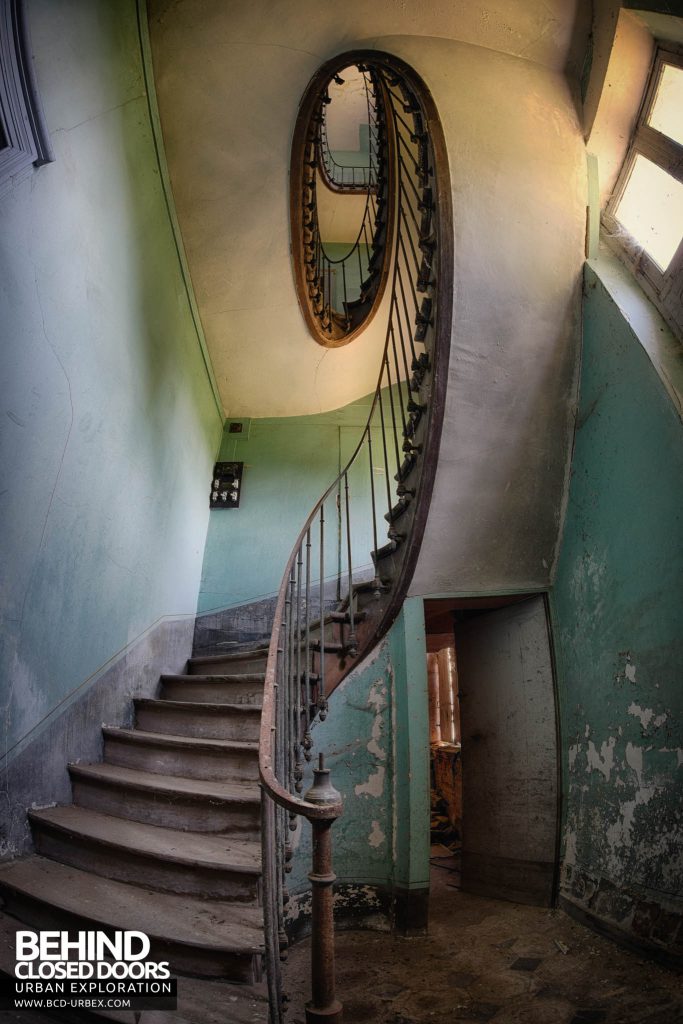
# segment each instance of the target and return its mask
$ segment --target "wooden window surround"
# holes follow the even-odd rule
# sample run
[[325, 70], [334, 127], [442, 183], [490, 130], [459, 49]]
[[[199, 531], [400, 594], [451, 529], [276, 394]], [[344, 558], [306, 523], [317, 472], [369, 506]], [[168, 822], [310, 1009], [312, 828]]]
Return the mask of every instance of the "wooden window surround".
[[683, 144], [661, 130], [657, 130], [651, 122], [660, 84], [666, 68], [683, 69], [683, 49], [663, 46], [656, 50], [653, 66], [629, 148], [612, 196], [606, 207], [602, 220], [606, 239], [610, 246], [631, 269], [646, 293], [656, 305], [679, 339], [683, 339], [683, 225], [677, 226], [678, 245], [667, 265], [663, 268], [641, 242], [632, 235], [619, 219], [619, 212], [635, 169], [659, 168], [683, 186]]

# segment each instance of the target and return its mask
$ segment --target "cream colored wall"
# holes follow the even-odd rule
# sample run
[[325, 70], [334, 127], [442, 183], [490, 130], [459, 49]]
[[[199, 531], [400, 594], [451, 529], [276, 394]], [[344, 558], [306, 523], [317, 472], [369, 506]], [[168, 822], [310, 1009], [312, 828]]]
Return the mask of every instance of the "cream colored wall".
[[654, 50], [654, 40], [644, 23], [632, 12], [621, 10], [613, 33], [609, 28], [605, 30], [605, 39], [611, 41], [608, 61], [604, 69], [599, 65], [593, 68], [589, 82], [589, 93], [591, 101], [590, 113], [594, 110], [587, 139], [587, 149], [598, 159], [600, 207], [604, 208], [611, 195], [626, 154], [639, 111], [640, 99], [644, 92], [650, 73]]
[[324, 185], [319, 174], [317, 188], [318, 216], [322, 240], [329, 242], [355, 242], [362, 224], [366, 205], [366, 196], [361, 194], [342, 194], [334, 192]]
[[[516, 56], [521, 83], [544, 67], [552, 81], [571, 56], [577, 8], [583, 25], [585, 4], [563, 0], [520, 0], [489, 5], [445, 2], [396, 4], [390, 0], [353, 0], [322, 9], [316, 0], [234, 3], [217, 0], [149, 0], [150, 25], [164, 134], [174, 193], [202, 319], [226, 412], [231, 415], [282, 416], [312, 413], [339, 407], [373, 389], [385, 333], [378, 318], [353, 345], [325, 352], [309, 337], [296, 300], [289, 257], [288, 173], [291, 138], [298, 104], [312, 74], [332, 54], [364, 45], [410, 53], [423, 76], [441, 80], [439, 102], [446, 117], [450, 105], [463, 106], [454, 91], [463, 83], [455, 64], [459, 51], [443, 37], [457, 37], [472, 45], [468, 66], [484, 67], [496, 49]], [[491, 110], [481, 109], [477, 96], [468, 87], [467, 94], [485, 129], [495, 118], [499, 90], [491, 96]], [[461, 159], [457, 135], [451, 139], [455, 161]], [[543, 161], [544, 129], [540, 130], [538, 158]], [[441, 70], [431, 66], [434, 59], [448, 62]]]
[[[579, 340], [580, 282], [585, 230], [585, 150], [572, 88], [560, 69], [567, 58], [572, 21], [565, 3], [556, 3], [550, 14], [530, 3], [514, 6], [475, 31], [471, 7], [439, 22], [426, 15], [421, 27], [440, 36], [398, 34], [416, 26], [410, 14], [384, 2], [362, 10], [356, 0], [313, 18], [310, 3], [283, 3], [266, 18], [263, 3], [224, 6], [208, 0], [167, 5], [151, 0], [151, 24], [157, 80], [170, 169], [199, 304], [226, 410], [232, 415], [287, 416], [337, 408], [374, 389], [384, 333], [380, 314], [356, 342], [337, 350], [322, 350], [308, 335], [296, 301], [289, 255], [288, 170], [291, 137], [298, 103], [312, 74], [329, 55], [355, 47], [374, 47], [402, 57], [424, 78], [442, 119], [450, 159], [455, 231], [455, 296], [447, 408], [434, 496], [411, 594], [470, 593], [542, 587], [550, 581], [561, 520], [573, 422]], [[490, 46], [442, 37], [455, 30]]]
[[580, 283], [585, 231], [585, 151], [570, 89], [563, 75], [503, 54], [445, 40], [387, 39], [382, 41], [385, 48], [398, 53], [424, 75], [441, 115], [450, 153], [455, 239], [455, 294], [448, 390], [438, 472], [423, 545], [411, 590], [411, 594], [476, 593], [543, 587], [549, 582], [559, 532], [573, 423], [580, 330]]

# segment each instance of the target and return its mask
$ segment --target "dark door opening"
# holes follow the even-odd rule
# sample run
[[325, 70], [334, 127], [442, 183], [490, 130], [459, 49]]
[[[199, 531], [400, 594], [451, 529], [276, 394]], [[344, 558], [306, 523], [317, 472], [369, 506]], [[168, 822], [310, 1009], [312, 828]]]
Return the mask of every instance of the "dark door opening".
[[475, 894], [543, 906], [554, 904], [558, 825], [558, 772], [555, 691], [545, 599], [543, 595], [518, 595], [513, 597], [425, 600], [429, 689], [432, 802], [432, 865], [452, 873], [448, 884]]

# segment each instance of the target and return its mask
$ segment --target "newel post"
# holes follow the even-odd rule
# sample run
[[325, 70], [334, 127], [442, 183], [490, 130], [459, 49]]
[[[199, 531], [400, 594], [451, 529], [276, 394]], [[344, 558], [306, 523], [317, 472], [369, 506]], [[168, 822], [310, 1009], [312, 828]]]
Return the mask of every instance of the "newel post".
[[[311, 953], [312, 998], [306, 1007], [306, 1024], [343, 1024], [343, 1006], [335, 997], [335, 961], [333, 907], [333, 887], [336, 877], [332, 870], [332, 845], [331, 828], [336, 818], [311, 819], [312, 833], [312, 870], [309, 876], [312, 886], [312, 930]], [[320, 753], [318, 769], [314, 769], [314, 784], [305, 795], [305, 801], [322, 805], [339, 803], [340, 795], [331, 784], [329, 769], [324, 768], [324, 758]]]

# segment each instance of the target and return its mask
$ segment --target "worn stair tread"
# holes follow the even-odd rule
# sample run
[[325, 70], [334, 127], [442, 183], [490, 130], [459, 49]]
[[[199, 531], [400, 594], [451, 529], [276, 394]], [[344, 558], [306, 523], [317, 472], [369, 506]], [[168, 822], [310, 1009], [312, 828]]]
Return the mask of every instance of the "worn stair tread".
[[135, 698], [134, 703], [137, 708], [153, 708], [166, 709], [185, 713], [195, 711], [203, 713], [222, 714], [233, 713], [256, 714], [260, 715], [262, 709], [261, 704], [249, 703], [199, 702], [147, 698]]
[[[249, 984], [234, 984], [222, 979], [197, 978], [176, 974], [178, 983], [178, 1010], [173, 1012], [147, 1010], [140, 1015], [139, 1024], [225, 1024], [227, 1019], [232, 1024], [252, 1024], [259, 1019], [266, 1024], [268, 1017], [268, 997], [265, 983]], [[8, 914], [0, 913], [0, 977], [13, 978], [15, 965], [15, 932], [27, 926]], [[94, 1019], [120, 1024], [136, 1024], [138, 1017], [133, 1011], [91, 1009], [90, 1014]], [[13, 1015], [13, 1011], [4, 1011], [2, 1018], [27, 1024], [35, 1019], [37, 1024], [51, 1018], [37, 1011], [35, 1018], [24, 1009]], [[65, 1022], [64, 1011], [56, 1011], [55, 1020]], [[89, 1020], [89, 1014], [84, 1012], [77, 1020]]]
[[146, 791], [153, 791], [192, 797], [203, 797], [215, 802], [246, 803], [252, 804], [260, 802], [260, 789], [257, 783], [233, 782], [228, 783], [157, 774], [137, 769], [103, 763], [96, 764], [70, 764], [69, 769], [72, 775], [84, 779]]
[[161, 681], [180, 682], [194, 685], [211, 683], [212, 684], [219, 684], [224, 683], [228, 686], [233, 683], [240, 684], [246, 684], [250, 683], [259, 684], [263, 684], [265, 680], [265, 672], [252, 672], [254, 673], [234, 674], [189, 674], [185, 673], [181, 674], [161, 674]]
[[11, 890], [62, 911], [112, 929], [142, 931], [154, 940], [171, 940], [176, 944], [212, 951], [259, 953], [263, 950], [262, 910], [254, 905], [213, 900], [149, 890], [99, 876], [37, 856], [0, 865], [0, 892]]
[[[178, 1010], [174, 1012], [147, 1010], [140, 1015], [140, 1024], [225, 1024], [226, 1018], [232, 1024], [252, 1024], [260, 1017], [265, 1024], [268, 1018], [267, 990], [265, 984], [233, 984], [223, 980], [191, 977], [180, 975], [178, 979]], [[0, 912], [0, 977], [14, 978], [15, 956], [15, 932], [26, 927], [20, 920]], [[115, 1010], [99, 1011], [92, 1009], [90, 1013], [94, 1019], [120, 1024], [135, 1024], [138, 1016], [131, 1011]], [[4, 1012], [1, 1019], [24, 1024], [44, 1022], [48, 1017], [42, 1012], [34, 1015], [26, 1010]], [[64, 1011], [56, 1011], [55, 1019], [65, 1023]], [[83, 1013], [83, 1021], [89, 1014]]]
[[[180, 976], [178, 980], [178, 1012], [192, 1024], [253, 1024], [257, 1021], [261, 1021], [265, 1024], [269, 1020], [267, 987], [264, 981], [254, 985], [244, 984], [238, 985], [220, 980], [202, 979]], [[140, 1024], [157, 1024], [143, 1013]]]
[[32, 824], [43, 825], [71, 836], [76, 836], [129, 853], [158, 858], [185, 865], [190, 870], [196, 867], [212, 869], [225, 869], [257, 875], [261, 874], [261, 856], [260, 843], [252, 840], [229, 838], [221, 835], [186, 832], [115, 817], [74, 805], [28, 811]]
[[131, 743], [147, 744], [151, 742], [157, 745], [163, 745], [178, 749], [207, 750], [216, 752], [227, 751], [258, 752], [259, 745], [257, 741], [249, 741], [233, 739], [222, 739], [206, 738], [151, 732], [140, 729], [128, 729], [119, 727], [107, 726], [102, 729], [104, 735], [116, 739], [121, 739]]
[[205, 665], [209, 666], [231, 660], [239, 661], [254, 660], [259, 660], [268, 657], [269, 648], [267, 646], [257, 648], [241, 649], [232, 647], [227, 649], [223, 652], [204, 655], [196, 655], [188, 659], [193, 666]]

